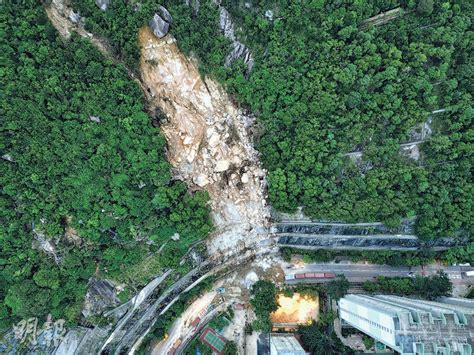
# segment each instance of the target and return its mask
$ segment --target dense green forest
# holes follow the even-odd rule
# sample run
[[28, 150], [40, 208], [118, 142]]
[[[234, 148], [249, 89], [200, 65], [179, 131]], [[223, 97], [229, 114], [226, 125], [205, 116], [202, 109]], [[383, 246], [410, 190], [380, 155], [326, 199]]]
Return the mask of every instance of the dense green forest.
[[[416, 233], [426, 238], [472, 232], [473, 191], [471, 169], [473, 156], [472, 103], [473, 81], [474, 5], [469, 1], [399, 0], [374, 0], [252, 1], [249, 9], [242, 1], [222, 0], [240, 30], [237, 35], [251, 50], [256, 62], [249, 76], [241, 60], [228, 69], [223, 66], [231, 45], [218, 29], [219, 9], [210, 1], [202, 1], [198, 11], [180, 0], [167, 1], [145, 0], [138, 2], [112, 1], [107, 11], [101, 11], [92, 0], [73, 0], [73, 5], [85, 18], [85, 28], [107, 39], [117, 58], [134, 72], [139, 58], [137, 30], [148, 22], [160, 3], [166, 6], [174, 18], [171, 30], [183, 52], [197, 57], [201, 72], [220, 81], [242, 107], [258, 116], [255, 139], [268, 175], [270, 204], [278, 210], [290, 212], [302, 205], [306, 214], [317, 219], [348, 221], [380, 221], [394, 227], [404, 218], [417, 216]], [[1, 76], [0, 169], [0, 240], [1, 244], [0, 329], [22, 318], [48, 314], [77, 322], [89, 276], [94, 274], [123, 282], [132, 282], [124, 270], [149, 269], [142, 266], [155, 254], [152, 272], [158, 272], [160, 267], [174, 265], [191, 243], [207, 235], [212, 227], [204, 193], [189, 194], [182, 182], [173, 180], [164, 155], [165, 141], [144, 110], [144, 101], [138, 86], [127, 77], [125, 68], [102, 56], [91, 44], [75, 36], [67, 44], [58, 36], [38, 2], [25, 1], [17, 4], [2, 3], [0, 41]], [[410, 132], [431, 117], [433, 134], [422, 145], [419, 161], [401, 155], [399, 144], [410, 141]], [[370, 17], [399, 6], [402, 10], [397, 18], [377, 27], [364, 21]], [[362, 150], [362, 159], [352, 159], [344, 154]], [[39, 246], [49, 240], [56, 257]], [[263, 15], [268, 8], [274, 12], [272, 21]], [[174, 232], [180, 234], [179, 242], [169, 241]], [[454, 251], [472, 256], [472, 249]], [[144, 275], [135, 274], [135, 282], [144, 280]], [[439, 108], [445, 112], [431, 114]]]
[[[175, 266], [191, 243], [206, 236], [212, 228], [206, 194], [199, 192], [189, 194], [183, 182], [173, 180], [164, 154], [165, 140], [144, 110], [144, 100], [138, 85], [128, 78], [125, 68], [105, 58], [87, 41], [74, 36], [65, 44], [49, 22], [42, 7], [36, 1], [26, 1], [17, 4], [3, 3], [0, 17], [4, 25], [0, 34], [1, 81], [0, 172], [0, 243], [1, 253], [0, 276], [0, 329], [22, 318], [43, 317], [50, 313], [54, 319], [65, 318], [70, 324], [78, 321], [89, 277], [93, 275], [131, 284], [137, 286], [159, 272], [161, 267]], [[179, 242], [169, 239], [175, 232], [180, 234]], [[152, 265], [142, 265], [152, 259]], [[148, 275], [139, 274], [143, 268]], [[128, 279], [126, 272], [134, 271]]]
[[[472, 232], [473, 189], [470, 177], [472, 154], [472, 60], [473, 42], [472, 19], [474, 12], [472, 2], [423, 0], [395, 1], [320, 0], [312, 1], [252, 1], [250, 8], [241, 1], [222, 1], [241, 31], [236, 34], [253, 52], [255, 64], [249, 78], [245, 78], [245, 66], [238, 60], [230, 69], [222, 66], [230, 45], [218, 28], [219, 10], [209, 1], [202, 1], [198, 11], [180, 1], [163, 1], [175, 19], [170, 31], [177, 37], [180, 48], [199, 59], [201, 71], [218, 79], [239, 102], [258, 116], [259, 131], [256, 140], [265, 166], [269, 171], [269, 195], [272, 206], [279, 210], [290, 212], [303, 205], [305, 213], [317, 219], [349, 221], [381, 221], [391, 226], [397, 226], [403, 218], [417, 217], [416, 229], [418, 236], [430, 237]], [[137, 63], [136, 30], [147, 22], [157, 1], [143, 1], [140, 8], [133, 12], [125, 2], [113, 2], [109, 10], [99, 11], [92, 0], [75, 2], [85, 17], [85, 27], [109, 39], [117, 54], [130, 64]], [[416, 161], [401, 154], [399, 144], [410, 141], [410, 133], [431, 117], [433, 134], [422, 144], [420, 158]], [[397, 7], [402, 8], [398, 17], [378, 27], [364, 21], [370, 17]], [[344, 155], [352, 151], [363, 151], [362, 159], [352, 159]], [[274, 11], [272, 21], [263, 15], [267, 9]], [[446, 109], [442, 113], [430, 114], [437, 109]]]
[[435, 300], [441, 297], [447, 297], [451, 296], [453, 286], [452, 285], [447, 275], [441, 271], [436, 274], [428, 277], [417, 276], [413, 278], [405, 277], [391, 277], [379, 276], [376, 281], [366, 281], [363, 285], [364, 290], [368, 292], [378, 294], [376, 293], [403, 295], [409, 295], [430, 300]]
[[343, 258], [352, 260], [354, 262], [367, 261], [373, 264], [396, 266], [417, 266], [426, 265], [437, 262], [441, 262], [449, 265], [474, 261], [474, 243], [471, 243], [466, 246], [455, 247], [444, 251], [437, 251], [426, 249], [417, 251], [369, 250], [365, 251], [353, 250], [333, 250], [331, 249], [307, 250], [285, 247], [280, 249], [282, 256], [285, 261], [290, 262], [293, 255], [299, 255], [303, 257], [303, 261], [308, 263], [313, 262], [328, 262]]
[[[437, 2], [432, 9], [421, 11], [419, 4], [430, 2], [421, 0], [417, 7], [415, 2], [385, 1], [321, 1], [281, 4], [275, 8], [276, 18], [273, 22], [253, 20], [252, 15], [239, 9], [231, 11], [241, 23], [257, 58], [253, 72], [248, 81], [232, 73], [226, 84], [253, 112], [258, 113], [263, 132], [259, 142], [264, 164], [269, 170], [270, 197], [273, 207], [290, 212], [302, 204], [307, 214], [320, 219], [351, 221], [381, 221], [395, 226], [401, 218], [417, 216], [417, 234], [429, 237], [450, 234], [472, 227], [472, 187], [470, 177], [472, 154], [472, 64], [469, 58], [473, 44], [472, 20], [473, 8], [466, 2]], [[446, 107], [446, 112], [433, 116], [434, 136], [422, 146], [422, 156], [418, 163], [399, 154], [399, 144], [409, 141], [409, 131], [427, 120], [431, 111]], [[366, 18], [401, 5], [405, 10], [398, 19], [377, 27], [363, 24]], [[355, 150], [363, 150], [362, 161], [354, 162], [343, 154]], [[265, 8], [255, 9], [261, 17]], [[233, 10], [232, 1], [225, 3]]]

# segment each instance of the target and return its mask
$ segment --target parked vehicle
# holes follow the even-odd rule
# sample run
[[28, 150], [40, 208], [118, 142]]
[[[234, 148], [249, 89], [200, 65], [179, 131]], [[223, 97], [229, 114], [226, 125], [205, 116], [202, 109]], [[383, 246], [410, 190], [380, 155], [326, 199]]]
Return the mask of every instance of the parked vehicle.
[[465, 276], [468, 277], [474, 277], [474, 271], [468, 271], [464, 272]]

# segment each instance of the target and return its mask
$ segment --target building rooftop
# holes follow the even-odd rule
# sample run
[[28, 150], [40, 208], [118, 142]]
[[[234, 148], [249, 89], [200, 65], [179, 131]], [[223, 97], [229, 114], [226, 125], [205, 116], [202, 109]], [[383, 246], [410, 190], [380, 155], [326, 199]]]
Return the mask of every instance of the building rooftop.
[[406, 312], [406, 310], [397, 306], [394, 306], [387, 304], [386, 307], [381, 305], [379, 300], [374, 299], [369, 296], [363, 296], [350, 294], [342, 298], [355, 303], [363, 307], [368, 307], [386, 315], [394, 317], [398, 315], [398, 312]]
[[271, 346], [272, 350], [271, 355], [305, 355], [306, 353], [296, 338], [291, 334], [272, 333], [270, 337]]
[[[394, 317], [394, 328], [395, 342], [388, 337], [382, 337], [376, 329], [363, 327], [359, 327], [356, 321], [348, 316], [344, 310], [348, 305], [341, 307], [340, 316], [348, 323], [398, 351], [404, 354], [446, 354], [471, 355], [474, 341], [474, 301], [454, 298], [442, 299], [438, 302], [388, 295], [378, 295], [374, 296], [362, 295], [347, 295], [338, 302], [352, 302], [354, 307], [361, 305], [369, 310], [362, 316], [368, 319], [371, 324], [380, 322], [380, 317], [388, 313], [378, 311], [385, 308], [391, 312], [397, 308], [404, 311], [399, 313], [398, 318]], [[414, 317], [415, 323], [405, 317], [401, 318], [400, 316], [409, 312]]]

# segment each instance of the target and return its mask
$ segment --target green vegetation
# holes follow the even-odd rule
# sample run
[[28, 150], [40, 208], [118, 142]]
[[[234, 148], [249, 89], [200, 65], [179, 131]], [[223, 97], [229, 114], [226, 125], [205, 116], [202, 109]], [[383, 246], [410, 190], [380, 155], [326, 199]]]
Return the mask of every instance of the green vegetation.
[[302, 325], [298, 327], [298, 333], [301, 334], [301, 343], [305, 350], [310, 352], [312, 354], [353, 354], [352, 350], [344, 346], [333, 330], [332, 324], [336, 314], [331, 313], [321, 313], [319, 322], [313, 322], [308, 325]]
[[[424, 238], [473, 233], [473, 212], [472, 157], [473, 30], [474, 5], [471, 1], [393, 0], [344, 1], [324, 0], [301, 2], [282, 0], [255, 2], [249, 10], [236, 1], [221, 1], [244, 31], [238, 35], [252, 51], [256, 62], [248, 79], [241, 60], [228, 69], [222, 66], [230, 44], [218, 30], [218, 8], [210, 1], [202, 1], [198, 12], [178, 1], [143, 0], [139, 3], [114, 0], [107, 11], [100, 11], [92, 0], [74, 0], [73, 4], [86, 18], [86, 28], [106, 38], [115, 54], [130, 70], [137, 71], [137, 32], [163, 2], [175, 19], [171, 29], [183, 51], [198, 58], [201, 72], [217, 78], [240, 104], [259, 116], [256, 138], [268, 176], [270, 203], [279, 210], [290, 212], [303, 205], [305, 213], [314, 218], [349, 221], [380, 221], [396, 227], [402, 218], [417, 216], [416, 233]], [[188, 193], [183, 182], [172, 180], [169, 166], [164, 157], [165, 140], [144, 111], [143, 97], [137, 85], [127, 77], [125, 68], [105, 58], [86, 41], [73, 36], [69, 43], [62, 42], [37, 2], [27, 1], [16, 4], [3, 3], [0, 18], [5, 25], [0, 32], [1, 83], [0, 170], [0, 234], [2, 262], [0, 284], [0, 330], [23, 318], [51, 316], [77, 323], [88, 279], [94, 274], [123, 282], [141, 284], [164, 267], [176, 267], [182, 254], [192, 243], [207, 235], [212, 228], [204, 192]], [[446, 111], [433, 115], [432, 136], [420, 146], [422, 155], [417, 162], [400, 154], [399, 144], [410, 140], [410, 132], [441, 107]], [[269, 329], [269, 314], [276, 306], [274, 287], [264, 283], [254, 288], [252, 301], [259, 319], [253, 326], [257, 329]], [[422, 265], [436, 256], [423, 251], [418, 253], [364, 253], [353, 256], [391, 265]], [[425, 293], [429, 298], [449, 292], [444, 275], [432, 280], [399, 281], [403, 292]], [[362, 25], [367, 18], [400, 5], [404, 10], [401, 16], [379, 27]], [[455, 248], [439, 256], [446, 263], [473, 261], [474, 245], [463, 248]], [[398, 289], [388, 281], [366, 284], [375, 291]], [[173, 315], [186, 305], [179, 302], [167, 321], [154, 329], [155, 336], [162, 334]], [[343, 154], [357, 149], [365, 152], [361, 160], [351, 159]], [[335, 255], [331, 251], [306, 254], [310, 258], [327, 258]], [[270, 7], [275, 13], [273, 22], [265, 18], [264, 13]], [[169, 241], [174, 232], [180, 234], [179, 242]]]
[[198, 350], [202, 355], [212, 355], [213, 351], [210, 347], [203, 343], [199, 340], [199, 336], [196, 336], [188, 345], [184, 351], [183, 353], [186, 355], [196, 355]]
[[[403, 217], [418, 216], [416, 227], [418, 235], [429, 237], [452, 235], [460, 230], [472, 228], [472, 188], [469, 170], [472, 159], [470, 133], [472, 129], [472, 65], [469, 59], [473, 44], [471, 28], [473, 12], [472, 2], [439, 2], [430, 7], [430, 1], [421, 1], [416, 12], [416, 1], [319, 1], [300, 3], [282, 1], [261, 3], [249, 11], [239, 7], [238, 2], [224, 1], [235, 19], [245, 30], [242, 36], [254, 53], [256, 63], [248, 81], [242, 74], [230, 69], [225, 84], [242, 102], [258, 115], [262, 130], [259, 145], [265, 167], [269, 169], [269, 194], [272, 207], [290, 212], [303, 205], [306, 213], [315, 218], [350, 221], [380, 221], [395, 227]], [[446, 107], [446, 112], [434, 117], [434, 135], [422, 147], [422, 159], [417, 163], [400, 155], [398, 144], [408, 141], [410, 130], [429, 119], [430, 111]], [[400, 17], [381, 26], [361, 29], [361, 24], [366, 18], [401, 5], [407, 11]], [[355, 162], [342, 154], [360, 148], [365, 152], [361, 162]], [[263, 14], [269, 6], [277, 12], [273, 23], [265, 19]]]
[[[301, 205], [307, 215], [319, 219], [351, 221], [381, 221], [390, 226], [397, 226], [402, 218], [417, 216], [416, 229], [418, 235], [428, 238], [446, 235], [472, 234], [473, 189], [470, 180], [472, 153], [472, 62], [469, 57], [473, 50], [472, 27], [474, 11], [472, 2], [435, 2], [431, 0], [341, 1], [330, 0], [298, 3], [286, 0], [254, 2], [249, 10], [238, 1], [222, 1], [241, 31], [236, 34], [251, 49], [256, 63], [248, 79], [242, 61], [236, 61], [230, 69], [223, 66], [230, 45], [218, 29], [218, 8], [209, 1], [202, 1], [199, 10], [174, 1], [163, 2], [175, 19], [171, 31], [183, 51], [198, 58], [201, 72], [217, 78], [239, 102], [258, 116], [257, 141], [264, 165], [269, 171], [269, 195], [272, 206], [279, 210], [291, 212]], [[100, 11], [91, 0], [74, 2], [85, 16], [87, 28], [109, 39], [116, 53], [133, 67], [137, 64], [137, 29], [148, 22], [158, 3], [152, 0], [142, 1], [140, 6], [126, 2], [114, 2], [108, 11]], [[422, 156], [416, 162], [400, 154], [399, 144], [409, 141], [411, 132], [431, 116], [433, 135], [420, 146]], [[363, 25], [367, 18], [397, 7], [403, 8], [401, 16], [380, 26]], [[363, 150], [362, 160], [355, 160], [343, 155], [354, 150]], [[270, 21], [263, 15], [268, 8], [275, 12], [274, 20]], [[446, 108], [444, 112], [431, 115], [432, 110]]]
[[209, 322], [209, 327], [213, 328], [216, 332], [221, 333], [225, 327], [232, 323], [231, 322], [234, 316], [234, 313], [231, 307], [229, 306], [227, 310], [214, 318]]
[[110, 43], [115, 54], [133, 70], [137, 70], [139, 55], [139, 51], [137, 37], [138, 31], [142, 26], [147, 25], [157, 10], [159, 5], [165, 5], [173, 16], [173, 31], [181, 33], [179, 45], [186, 53], [192, 52], [201, 59], [200, 68], [201, 72], [224, 75], [225, 71], [223, 64], [225, 56], [230, 47], [230, 42], [221, 35], [217, 26], [218, 9], [208, 1], [202, 1], [197, 15], [190, 7], [181, 2], [175, 1], [167, 1], [145, 0], [137, 4], [132, 2], [112, 1], [107, 11], [100, 11], [93, 0], [73, 0], [73, 7], [80, 11], [81, 15], [86, 17], [85, 24], [86, 29], [107, 39]]
[[338, 275], [337, 279], [332, 280], [326, 284], [325, 285], [326, 294], [333, 299], [337, 300], [343, 297], [347, 292], [350, 286], [350, 284], [346, 277], [343, 275]]
[[226, 344], [223, 351], [223, 355], [234, 355], [238, 354], [237, 344], [233, 341], [230, 341], [226, 343]]
[[250, 302], [254, 308], [257, 319], [252, 324], [252, 328], [255, 330], [260, 330], [266, 332], [271, 331], [272, 325], [271, 326], [270, 314], [278, 309], [277, 292], [275, 285], [271, 281], [263, 280], [259, 280], [252, 286], [251, 291], [252, 298]]
[[[0, 18], [5, 25], [0, 33], [1, 59], [2, 64], [0, 105], [2, 114], [0, 133], [0, 171], [0, 237], [1, 243], [0, 328], [5, 328], [22, 318], [35, 317], [43, 318], [49, 313], [56, 319], [65, 318], [70, 326], [78, 321], [88, 280], [93, 275], [138, 284], [159, 273], [162, 268], [175, 266], [190, 244], [207, 235], [212, 228], [206, 194], [199, 192], [189, 194], [184, 183], [172, 180], [169, 166], [164, 155], [165, 141], [144, 110], [144, 100], [138, 86], [128, 78], [125, 69], [104, 58], [90, 43], [75, 36], [65, 44], [49, 22], [39, 2], [27, 1], [20, 4], [3, 3]], [[137, 270], [133, 278], [124, 273], [142, 265], [149, 255], [156, 261], [146, 268]], [[178, 243], [169, 239], [175, 232], [181, 235]], [[41, 239], [45, 248], [51, 247], [57, 258], [40, 246]]]
[[367, 350], [369, 350], [374, 347], [375, 343], [375, 340], [371, 337], [364, 334], [362, 337], [363, 342], [366, 349]]
[[311, 298], [317, 298], [320, 294], [321, 293], [325, 293], [326, 289], [324, 285], [322, 284], [310, 284], [298, 283], [298, 284], [290, 286], [287, 285], [285, 289], [284, 290], [285, 296], [292, 297], [294, 293], [298, 293], [302, 296], [307, 296]]
[[437, 252], [429, 250], [411, 251], [392, 251], [388, 250], [382, 251], [363, 251], [331, 250], [307, 250], [285, 247], [281, 248], [280, 250], [285, 261], [290, 262], [293, 255], [299, 255], [303, 256], [303, 261], [307, 263], [314, 262], [327, 262], [335, 260], [342, 257], [347, 258], [354, 262], [363, 261], [367, 261], [373, 264], [377, 264], [395, 266], [418, 266], [430, 264], [436, 261], [440, 261], [448, 265], [470, 262], [474, 259], [474, 243], [471, 243], [464, 247], [458, 247], [452, 248], [446, 251]]
[[402, 295], [409, 295], [430, 300], [434, 300], [443, 296], [450, 296], [452, 291], [452, 285], [446, 274], [439, 270], [439, 273], [435, 275], [427, 277], [417, 276], [413, 278], [403, 277], [391, 277], [379, 276], [376, 281], [366, 281], [363, 285], [364, 290], [373, 293], [380, 293]]

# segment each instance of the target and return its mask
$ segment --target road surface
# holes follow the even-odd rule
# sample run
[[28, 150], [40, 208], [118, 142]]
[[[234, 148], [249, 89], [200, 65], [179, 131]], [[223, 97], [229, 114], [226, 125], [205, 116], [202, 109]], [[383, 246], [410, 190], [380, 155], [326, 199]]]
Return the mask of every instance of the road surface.
[[143, 303], [151, 294], [172, 272], [172, 270], [167, 270], [166, 272], [159, 276], [154, 279], [148, 284], [135, 296], [127, 303], [131, 303], [131, 308], [127, 313], [117, 324], [114, 330], [107, 339], [104, 343], [99, 352], [100, 354], [105, 348], [105, 347], [115, 339], [121, 331], [124, 325], [128, 322]]
[[[390, 277], [403, 276], [408, 276], [411, 271], [416, 275], [430, 276], [441, 270], [447, 274], [453, 284], [464, 285], [474, 284], [474, 277], [466, 277], [463, 272], [470, 271], [474, 271], [474, 267], [458, 266], [452, 266], [432, 265], [421, 267], [397, 267], [384, 265], [362, 264], [350, 264], [319, 263], [315, 264], [306, 264], [301, 266], [297, 265], [285, 269], [285, 275], [292, 275], [300, 273], [312, 272], [327, 273], [344, 274], [350, 282], [362, 282], [373, 279], [378, 276], [386, 276]], [[294, 284], [300, 282], [308, 283], [326, 281], [331, 281], [328, 279], [321, 280], [313, 279], [304, 279], [300, 280], [294, 280], [286, 281], [290, 284]]]

